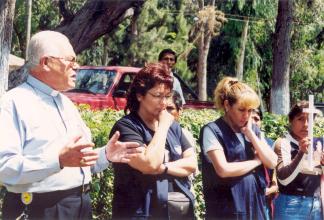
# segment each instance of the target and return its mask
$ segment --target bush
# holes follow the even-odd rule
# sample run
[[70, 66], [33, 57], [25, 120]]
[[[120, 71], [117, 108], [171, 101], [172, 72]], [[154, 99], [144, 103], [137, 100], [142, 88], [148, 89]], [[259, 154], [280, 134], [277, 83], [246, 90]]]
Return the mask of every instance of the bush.
[[[91, 186], [92, 187], [91, 194], [93, 205], [93, 209], [94, 219], [111, 219], [112, 188], [113, 186], [113, 177], [112, 170], [109, 168], [103, 172], [95, 175], [93, 175]], [[108, 136], [113, 125], [118, 119], [124, 115], [122, 111], [107, 110], [101, 111], [91, 111], [87, 106], [81, 105], [79, 108], [83, 118], [91, 130], [94, 143], [98, 146], [102, 146], [106, 144], [108, 139]], [[213, 110], [184, 110], [184, 111], [180, 120], [180, 124], [192, 132], [194, 137], [198, 140], [200, 128], [205, 124], [218, 118], [221, 114]], [[269, 114], [265, 114], [263, 121], [263, 129], [269, 138], [275, 140], [287, 130], [287, 117]], [[201, 176], [199, 173], [194, 180], [194, 189], [196, 196], [196, 215], [199, 219], [203, 219], [205, 207], [202, 192], [202, 187]], [[314, 136], [324, 136], [324, 118], [316, 120], [316, 125], [314, 131]], [[0, 194], [0, 207], [3, 196], [3, 189]], [[196, 149], [199, 155], [200, 150], [198, 143]], [[1, 212], [0, 214], [0, 220], [1, 218]]]

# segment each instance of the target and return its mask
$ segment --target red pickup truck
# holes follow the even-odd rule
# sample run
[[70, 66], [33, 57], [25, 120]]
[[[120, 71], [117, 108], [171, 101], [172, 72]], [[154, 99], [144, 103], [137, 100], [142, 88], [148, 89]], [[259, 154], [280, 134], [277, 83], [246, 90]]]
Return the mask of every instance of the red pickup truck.
[[[76, 86], [75, 88], [64, 93], [66, 95], [76, 104], [88, 104], [93, 109], [98, 110], [108, 108], [119, 110], [123, 110], [126, 104], [126, 93], [134, 77], [141, 68], [116, 66], [103, 66], [99, 67], [87, 66], [83, 66], [78, 70], [77, 75]], [[186, 102], [183, 108], [192, 108], [196, 109], [213, 108], [213, 103], [198, 101], [198, 97], [182, 79], [176, 75], [181, 84]]]

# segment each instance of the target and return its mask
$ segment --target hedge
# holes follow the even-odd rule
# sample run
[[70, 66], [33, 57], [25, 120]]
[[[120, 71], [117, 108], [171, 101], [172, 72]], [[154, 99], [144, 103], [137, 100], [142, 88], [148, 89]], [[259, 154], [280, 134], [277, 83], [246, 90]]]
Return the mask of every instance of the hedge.
[[[112, 171], [110, 168], [101, 173], [93, 175], [91, 186], [91, 194], [93, 205], [93, 215], [94, 219], [111, 219], [111, 213], [112, 192], [113, 182], [113, 176]], [[91, 111], [87, 106], [81, 105], [79, 108], [83, 118], [91, 130], [93, 137], [93, 142], [98, 146], [102, 146], [106, 144], [110, 131], [113, 125], [118, 119], [125, 114], [121, 111], [108, 110], [100, 111]], [[213, 110], [184, 110], [179, 123], [184, 127], [188, 128], [193, 134], [196, 139], [198, 138], [200, 129], [206, 123], [214, 120], [220, 116], [220, 113]], [[267, 136], [274, 140], [284, 133], [287, 129], [287, 117], [274, 115], [266, 113], [263, 119], [263, 129]], [[202, 192], [201, 174], [198, 174], [195, 179], [194, 184], [194, 189], [196, 196], [196, 207], [195, 211], [198, 219], [203, 219], [204, 213], [204, 202]], [[324, 118], [319, 118], [316, 122], [314, 131], [314, 135], [320, 137], [324, 135]], [[3, 188], [0, 192], [0, 206], [5, 191]], [[198, 154], [200, 150], [198, 143], [196, 149]], [[1, 218], [1, 212], [0, 214], [0, 220]]]

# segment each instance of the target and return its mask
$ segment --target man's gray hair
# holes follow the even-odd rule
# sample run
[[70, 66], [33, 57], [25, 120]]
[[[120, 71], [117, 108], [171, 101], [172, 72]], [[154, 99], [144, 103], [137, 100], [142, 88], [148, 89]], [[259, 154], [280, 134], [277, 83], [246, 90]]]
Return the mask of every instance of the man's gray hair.
[[61, 33], [53, 31], [41, 31], [32, 36], [29, 43], [27, 52], [28, 56], [28, 62], [27, 64], [29, 69], [39, 64], [41, 57], [47, 56], [60, 57], [62, 56], [60, 50], [62, 45], [65, 47], [69, 46], [72, 48], [68, 38], [64, 35]]

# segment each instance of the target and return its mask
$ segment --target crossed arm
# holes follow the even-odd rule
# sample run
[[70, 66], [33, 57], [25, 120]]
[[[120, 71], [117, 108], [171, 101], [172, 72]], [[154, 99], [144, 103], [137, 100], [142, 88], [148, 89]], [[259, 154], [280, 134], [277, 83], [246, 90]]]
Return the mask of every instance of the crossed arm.
[[[258, 137], [254, 135], [249, 138], [251, 141], [256, 151], [255, 159], [239, 162], [228, 162], [225, 156], [223, 148], [213, 133], [210, 129], [206, 127], [204, 131], [203, 136], [204, 146], [206, 146], [205, 150], [205, 154], [207, 154], [212, 163], [216, 173], [222, 178], [231, 177], [235, 177], [244, 175], [248, 173], [258, 166], [266, 162], [270, 163], [271, 167], [276, 163], [276, 156], [274, 152], [268, 152], [269, 147], [265, 145], [264, 146], [262, 142], [260, 147], [259, 145], [261, 141]], [[260, 158], [262, 154], [262, 159]], [[254, 145], [257, 145], [256, 148]]]
[[[145, 148], [144, 152], [139, 156], [131, 158], [129, 164], [133, 168], [145, 174], [152, 174], [152, 175], [164, 173], [167, 165], [168, 169], [168, 174], [175, 176], [180, 176], [184, 177], [189, 175], [195, 171], [197, 167], [197, 161], [196, 156], [192, 147], [187, 148], [183, 151], [181, 159], [163, 164], [165, 153], [166, 139], [168, 131], [170, 126], [170, 122], [168, 123], [160, 123], [152, 138], [150, 142], [147, 146], [143, 144], [144, 142], [143, 138], [130, 124], [124, 123], [116, 127], [115, 129], [119, 129], [122, 135], [121, 139], [126, 141], [132, 140], [142, 144]], [[181, 142], [186, 145], [187, 143], [185, 140]]]

